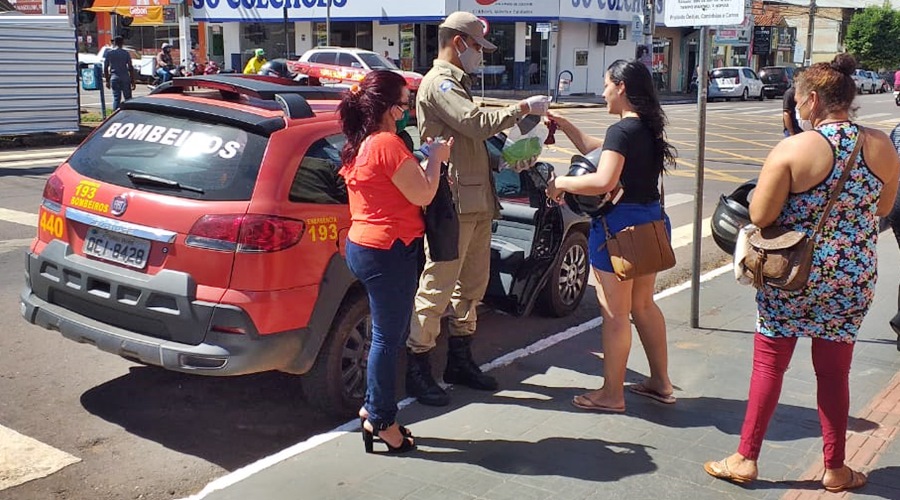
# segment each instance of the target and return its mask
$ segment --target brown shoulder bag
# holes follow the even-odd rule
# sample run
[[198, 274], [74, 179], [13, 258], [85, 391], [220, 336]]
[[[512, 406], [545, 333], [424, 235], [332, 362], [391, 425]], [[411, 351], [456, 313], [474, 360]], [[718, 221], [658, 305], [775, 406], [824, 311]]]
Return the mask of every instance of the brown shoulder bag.
[[661, 199], [660, 219], [643, 224], [626, 227], [614, 235], [610, 233], [605, 217], [601, 217], [606, 236], [606, 243], [613, 269], [619, 281], [630, 280], [634, 278], [659, 272], [674, 267], [676, 260], [665, 226], [664, 201], [664, 184]]
[[759, 288], [766, 285], [788, 291], [795, 291], [804, 288], [808, 282], [816, 240], [824, 225], [850, 173], [855, 167], [864, 139], [863, 129], [860, 127], [857, 141], [849, 160], [825, 207], [820, 219], [813, 233], [808, 236], [803, 231], [792, 231], [780, 226], [771, 226], [756, 229], [748, 235], [749, 250], [743, 261], [744, 275], [752, 281], [754, 287]]

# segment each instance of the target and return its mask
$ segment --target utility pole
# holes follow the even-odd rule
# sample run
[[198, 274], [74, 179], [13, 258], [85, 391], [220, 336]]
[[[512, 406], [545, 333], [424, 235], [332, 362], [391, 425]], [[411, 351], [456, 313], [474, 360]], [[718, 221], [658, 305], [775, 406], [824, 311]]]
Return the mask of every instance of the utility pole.
[[807, 42], [805, 58], [805, 66], [812, 66], [813, 44], [815, 27], [814, 26], [815, 13], [817, 8], [816, 4], [816, 0], [810, 0], [809, 9], [808, 25]]
[[326, 46], [331, 46], [331, 35], [330, 31], [331, 19], [331, 12], [332, 0], [327, 0], [326, 9]]

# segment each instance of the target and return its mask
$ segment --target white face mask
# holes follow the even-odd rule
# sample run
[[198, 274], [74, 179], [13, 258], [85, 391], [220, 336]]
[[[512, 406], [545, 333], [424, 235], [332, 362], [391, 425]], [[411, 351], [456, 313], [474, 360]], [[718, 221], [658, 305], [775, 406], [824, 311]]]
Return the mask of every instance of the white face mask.
[[[801, 130], [806, 131], [813, 130], [812, 122], [808, 119], [802, 119], [800, 113], [800, 108], [803, 105], [798, 105], [795, 109], [795, 117], [797, 122], [801, 129]], [[803, 102], [804, 106], [808, 101], [808, 100]]]
[[464, 40], [463, 42], [467, 49], [461, 52], [457, 49], [457, 54], [463, 69], [466, 73], [476, 73], [481, 66], [483, 61], [482, 53], [472, 48]]

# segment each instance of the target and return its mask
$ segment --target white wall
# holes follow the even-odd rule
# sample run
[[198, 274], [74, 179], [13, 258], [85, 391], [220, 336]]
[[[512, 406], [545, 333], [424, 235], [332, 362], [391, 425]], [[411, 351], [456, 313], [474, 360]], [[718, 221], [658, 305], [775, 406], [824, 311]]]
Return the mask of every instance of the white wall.
[[399, 59], [399, 24], [385, 24], [383, 25], [376, 21], [373, 21], [373, 51], [383, 55], [384, 51], [388, 51], [390, 59]]
[[310, 22], [295, 22], [295, 46], [298, 57], [308, 50], [313, 48], [315, 42], [313, 32], [313, 24]]
[[[620, 39], [617, 45], [611, 46], [600, 44], [596, 41], [596, 23], [584, 22], [561, 22], [559, 36], [560, 40], [559, 49], [551, 44], [551, 54], [555, 57], [559, 53], [559, 64], [555, 73], [551, 74], [551, 86], [555, 85], [559, 71], [568, 70], [572, 71], [574, 78], [570, 87], [569, 93], [592, 93], [598, 95], [602, 94], [604, 83], [604, 71], [612, 62], [618, 59], [634, 59], [636, 45], [628, 40]], [[586, 66], [575, 66], [575, 54], [576, 50], [588, 50], [588, 60]]]
[[[235, 53], [240, 53], [240, 23], [221, 23], [222, 29], [225, 63], [225, 67], [228, 68], [231, 66], [231, 55]], [[230, 68], [238, 72], [242, 71], [243, 67], [238, 67], [236, 68]]]

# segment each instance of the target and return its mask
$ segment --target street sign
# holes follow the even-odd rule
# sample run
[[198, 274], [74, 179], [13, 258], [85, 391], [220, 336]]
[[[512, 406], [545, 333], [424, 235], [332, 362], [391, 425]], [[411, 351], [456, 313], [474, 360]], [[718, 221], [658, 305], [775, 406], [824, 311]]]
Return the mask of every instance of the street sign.
[[538, 22], [540, 23], [536, 23], [536, 31], [540, 33], [549, 33], [551, 30], [551, 25], [549, 22], [545, 23]]
[[635, 14], [632, 19], [631, 37], [631, 41], [639, 44], [643, 42], [643, 22], [641, 16]]
[[693, 2], [686, 2], [682, 0], [664, 0], [664, 24], [669, 27], [713, 26], [720, 25], [736, 25], [741, 24], [744, 18], [745, 0], [693, 0]]

